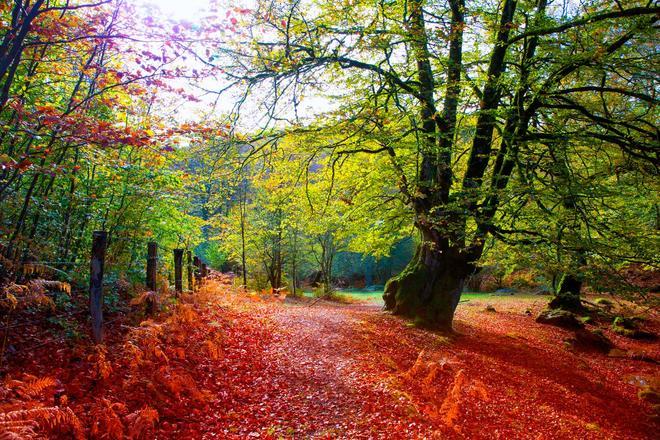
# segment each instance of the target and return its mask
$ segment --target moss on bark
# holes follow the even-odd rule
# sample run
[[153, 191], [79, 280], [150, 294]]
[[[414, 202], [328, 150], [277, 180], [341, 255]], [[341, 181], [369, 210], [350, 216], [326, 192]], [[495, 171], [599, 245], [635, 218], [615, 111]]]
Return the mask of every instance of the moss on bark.
[[454, 313], [459, 302], [460, 298], [470, 265], [462, 258], [456, 258], [457, 252], [439, 251], [426, 243], [419, 246], [413, 259], [402, 273], [387, 282], [383, 296], [386, 308], [395, 314], [410, 318], [419, 326], [447, 331], [452, 331]]

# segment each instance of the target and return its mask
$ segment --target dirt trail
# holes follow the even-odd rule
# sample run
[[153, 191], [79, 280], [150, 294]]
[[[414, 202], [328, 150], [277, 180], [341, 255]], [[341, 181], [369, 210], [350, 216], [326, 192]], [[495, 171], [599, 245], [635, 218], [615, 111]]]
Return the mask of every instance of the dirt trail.
[[[496, 438], [508, 439], [611, 438], [651, 439], [659, 424], [650, 417], [651, 407], [637, 398], [636, 381], [658, 377], [658, 365], [627, 359], [614, 359], [592, 353], [575, 353], [562, 342], [570, 335], [565, 330], [539, 325], [523, 312], [529, 307], [539, 309], [543, 303], [518, 302], [515, 298], [498, 305], [502, 312], [484, 312], [479, 303], [460, 308], [457, 327], [462, 336], [450, 338], [410, 327], [402, 320], [381, 313], [377, 306], [350, 305], [255, 302], [240, 303], [240, 320], [253, 322], [239, 334], [227, 334], [223, 364], [208, 367], [207, 389], [218, 395], [204, 416], [177, 432], [204, 432], [202, 438]], [[649, 356], [658, 356], [657, 343], [643, 347]], [[227, 380], [240, 369], [240, 381]], [[258, 346], [247, 341], [259, 339]]]

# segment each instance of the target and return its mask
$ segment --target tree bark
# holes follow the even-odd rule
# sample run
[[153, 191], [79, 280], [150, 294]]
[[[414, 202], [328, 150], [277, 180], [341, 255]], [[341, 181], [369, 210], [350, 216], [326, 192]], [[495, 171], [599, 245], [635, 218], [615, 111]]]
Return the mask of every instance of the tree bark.
[[422, 234], [422, 241], [418, 246], [414, 257], [401, 274], [389, 280], [386, 285], [384, 294], [385, 308], [395, 314], [411, 318], [419, 326], [451, 332], [454, 313], [459, 302], [465, 281], [474, 268], [470, 258], [457, 248], [449, 248], [442, 245], [447, 242], [438, 231], [417, 225]]

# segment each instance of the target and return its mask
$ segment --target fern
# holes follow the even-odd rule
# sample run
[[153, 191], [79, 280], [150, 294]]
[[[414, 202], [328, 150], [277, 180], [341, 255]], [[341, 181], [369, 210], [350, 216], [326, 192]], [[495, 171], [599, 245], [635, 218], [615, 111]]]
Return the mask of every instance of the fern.
[[466, 382], [465, 375], [463, 370], [459, 370], [456, 374], [451, 388], [444, 400], [440, 410], [444, 423], [448, 426], [457, 429], [457, 427], [455, 423], [459, 416], [460, 409], [461, 395]]
[[43, 279], [37, 279], [31, 280], [28, 284], [29, 290], [38, 291], [55, 291], [65, 293], [69, 295], [71, 294], [71, 284], [64, 282], [47, 280]]
[[35, 306], [46, 309], [55, 310], [55, 304], [53, 300], [45, 294], [50, 290], [57, 290], [69, 294], [71, 290], [70, 284], [57, 281], [39, 280], [32, 280], [26, 285], [21, 285], [12, 283], [2, 288], [5, 295], [4, 301], [0, 302], [0, 306], [7, 308], [8, 305], [11, 309], [22, 307]]
[[128, 415], [126, 419], [129, 424], [129, 438], [136, 440], [144, 438], [149, 430], [153, 429], [159, 420], [159, 415], [157, 410], [145, 405], [144, 408]]
[[121, 440], [124, 436], [124, 427], [119, 414], [127, 413], [126, 405], [120, 402], [111, 403], [108, 399], [102, 398], [100, 402], [100, 406], [96, 407], [91, 413], [92, 417], [95, 421], [91, 428], [90, 434], [92, 438], [107, 438], [115, 440]]
[[138, 306], [145, 305], [147, 309], [153, 312], [157, 310], [160, 302], [160, 298], [158, 293], [153, 291], [144, 291], [136, 297], [131, 300], [130, 304], [134, 306]]
[[125, 354], [125, 357], [128, 361], [131, 369], [136, 369], [143, 365], [145, 356], [143, 351], [134, 343], [128, 340], [123, 346], [123, 350]]
[[20, 385], [16, 387], [16, 391], [21, 397], [28, 398], [34, 398], [40, 396], [44, 390], [56, 384], [56, 382], [53, 378], [47, 377], [40, 378], [32, 376], [27, 376], [28, 382], [21, 382]]
[[0, 439], [5, 438], [19, 438], [32, 437], [36, 436], [35, 430], [39, 428], [48, 432], [63, 431], [67, 431], [71, 433], [76, 440], [85, 438], [83, 428], [81, 423], [70, 408], [50, 407], [45, 407], [41, 408], [37, 408], [12, 411], [4, 413], [0, 413]]
[[208, 339], [202, 343], [202, 349], [207, 356], [212, 360], [217, 360], [222, 357], [222, 353], [220, 345], [216, 342], [212, 340]]
[[31, 275], [35, 274], [41, 276], [50, 273], [52, 270], [47, 266], [42, 264], [36, 263], [24, 263], [22, 270], [25, 275]]
[[105, 380], [109, 378], [113, 371], [112, 367], [111, 362], [107, 360], [107, 348], [102, 345], [96, 345], [94, 354], [89, 356], [88, 359], [93, 362], [95, 367], [95, 371], [97, 378], [101, 380]]
[[0, 309], [4, 310], [8, 310], [11, 311], [17, 308], [19, 302], [15, 295], [9, 292], [4, 292], [5, 296], [4, 298], [0, 299]]
[[200, 401], [205, 400], [205, 396], [199, 389], [194, 379], [189, 374], [176, 372], [167, 367], [163, 367], [158, 370], [154, 376], [154, 380], [165, 388], [169, 392], [177, 398], [179, 398], [182, 394], [186, 394], [193, 398]]

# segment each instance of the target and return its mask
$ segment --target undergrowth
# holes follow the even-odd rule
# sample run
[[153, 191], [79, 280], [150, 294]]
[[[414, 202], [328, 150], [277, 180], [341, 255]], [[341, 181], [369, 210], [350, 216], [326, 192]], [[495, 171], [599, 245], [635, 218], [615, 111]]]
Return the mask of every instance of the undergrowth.
[[[203, 289], [176, 302], [160, 301], [160, 296], [166, 292], [146, 292], [138, 296], [133, 305], [167, 303], [171, 304], [133, 326], [122, 325], [124, 332], [119, 341], [115, 340], [106, 345], [85, 345], [80, 342], [74, 351], [88, 352], [84, 357], [84, 376], [78, 386], [88, 391], [74, 392], [69, 398], [67, 387], [56, 378], [24, 375], [18, 378], [7, 375], [0, 385], [0, 439], [48, 438], [135, 439], [153, 438], [163, 408], [178, 406], [185, 408], [206, 403], [210, 397], [202, 391], [189, 371], [193, 371], [196, 361], [194, 355], [201, 355], [213, 360], [223, 357], [221, 330], [206, 324], [199, 313], [200, 307], [213, 301], [212, 289]], [[29, 305], [50, 308], [52, 300], [45, 291], [56, 289], [66, 294], [70, 293], [70, 286], [35, 279], [26, 285], [10, 285], [4, 289], [1, 306], [6, 311], [13, 311]], [[143, 315], [139, 309], [136, 316]]]

